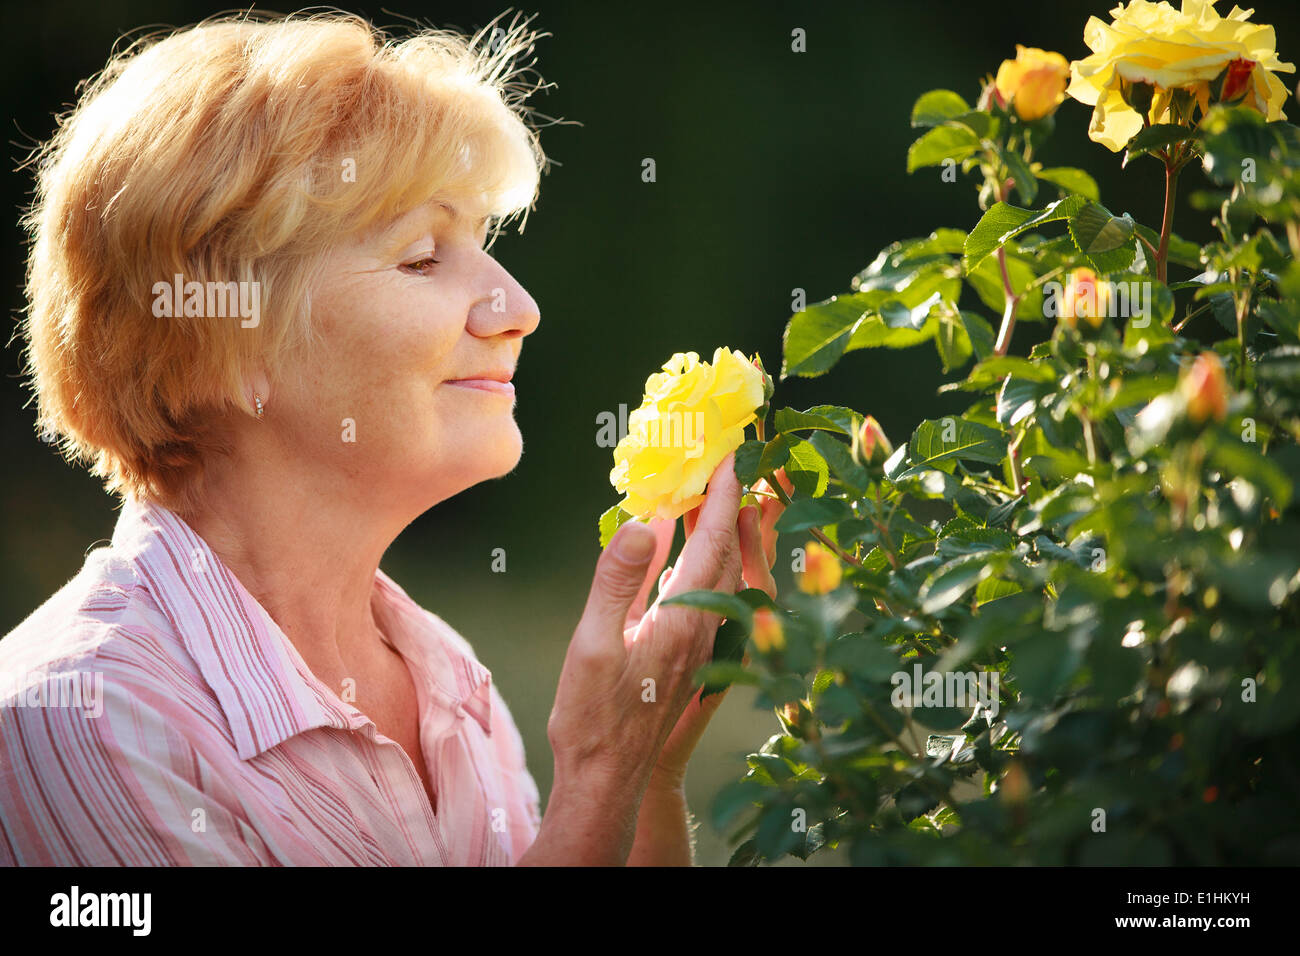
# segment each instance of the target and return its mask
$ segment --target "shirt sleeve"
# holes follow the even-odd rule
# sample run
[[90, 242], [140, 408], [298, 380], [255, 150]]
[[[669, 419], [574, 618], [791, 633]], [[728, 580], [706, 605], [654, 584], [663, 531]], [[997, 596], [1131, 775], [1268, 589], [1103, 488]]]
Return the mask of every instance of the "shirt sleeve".
[[0, 865], [80, 866], [261, 865], [275, 862], [260, 838], [239, 816], [237, 796], [222, 785], [207, 763], [158, 711], [134, 697], [126, 687], [105, 677], [102, 712], [96, 716], [71, 707], [24, 707], [11, 700], [0, 706]]

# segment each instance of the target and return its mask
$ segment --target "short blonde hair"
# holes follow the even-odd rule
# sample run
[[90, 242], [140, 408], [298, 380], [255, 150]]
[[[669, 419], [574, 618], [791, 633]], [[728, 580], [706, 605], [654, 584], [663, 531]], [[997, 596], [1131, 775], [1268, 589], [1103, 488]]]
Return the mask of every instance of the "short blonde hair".
[[[515, 64], [539, 36], [516, 17], [507, 28], [494, 21], [470, 38], [432, 28], [394, 39], [357, 16], [332, 13], [271, 18], [225, 17], [135, 43], [114, 55], [30, 162], [37, 167], [37, 195], [23, 222], [31, 235], [25, 321], [27, 373], [37, 402], [37, 428], [72, 460], [87, 464], [112, 493], [148, 497], [185, 511], [205, 456], [228, 450], [213, 421], [222, 413], [251, 412], [243, 384], [254, 360], [274, 378], [294, 350], [311, 346], [309, 289], [315, 265], [330, 245], [444, 195], [470, 195], [493, 213], [494, 234], [519, 214], [521, 233], [547, 163], [524, 99], [542, 85], [521, 79], [532, 66]], [[154, 317], [155, 285], [177, 275], [199, 283], [259, 282], [261, 322], [246, 329], [238, 318]]]

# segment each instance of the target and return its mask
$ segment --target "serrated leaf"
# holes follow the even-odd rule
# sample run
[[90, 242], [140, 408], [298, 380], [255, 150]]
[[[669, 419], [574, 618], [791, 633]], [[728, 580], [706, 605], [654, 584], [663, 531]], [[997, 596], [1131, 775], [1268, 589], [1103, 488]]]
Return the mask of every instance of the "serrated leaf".
[[1051, 204], [1042, 210], [1026, 209], [999, 202], [989, 209], [969, 234], [964, 245], [964, 268], [967, 275], [986, 258], [1019, 234], [1050, 222], [1068, 219], [1089, 201], [1080, 196], [1070, 195]]
[[1008, 438], [1000, 431], [962, 418], [950, 417], [946, 419], [924, 421], [915, 431], [909, 443], [911, 470], [932, 467], [940, 462], [959, 459], [971, 460], [994, 464], [999, 463], [1005, 457]]
[[806, 530], [810, 528], [832, 525], [852, 517], [852, 510], [848, 502], [842, 498], [797, 498], [783, 511], [775, 526], [778, 533], [788, 533]]
[[911, 126], [916, 127], [928, 127], [937, 126], [952, 118], [970, 111], [969, 105], [958, 93], [944, 89], [936, 89], [923, 94], [914, 104], [911, 116]]
[[810, 442], [797, 437], [788, 437], [789, 458], [785, 466], [785, 473], [801, 494], [816, 498], [824, 494], [828, 485], [829, 473], [827, 462]]
[[633, 520], [633, 516], [622, 509], [620, 505], [615, 505], [604, 512], [599, 519], [598, 526], [600, 547], [604, 551], [620, 526], [629, 520]]
[[1134, 232], [1134, 223], [1131, 218], [1115, 216], [1098, 203], [1089, 202], [1069, 218], [1069, 229], [1078, 249], [1086, 255], [1092, 256], [1117, 249], [1132, 240]]
[[1124, 164], [1144, 153], [1192, 138], [1196, 133], [1191, 127], [1174, 124], [1155, 124], [1147, 127], [1138, 133], [1127, 143]]
[[793, 375], [812, 377], [823, 374], [835, 365], [846, 349], [854, 331], [872, 306], [873, 301], [866, 292], [839, 296], [814, 304], [792, 316], [786, 328], [783, 340], [782, 380]]
[[947, 158], [959, 163], [982, 146], [979, 137], [967, 127], [958, 125], [943, 125], [931, 129], [910, 146], [907, 158], [907, 170], [909, 174], [920, 168], [942, 164]]
[[1035, 174], [1038, 179], [1052, 183], [1069, 192], [1077, 194], [1091, 201], [1099, 201], [1100, 197], [1099, 187], [1093, 177], [1084, 170], [1072, 167], [1054, 167], [1036, 170]]

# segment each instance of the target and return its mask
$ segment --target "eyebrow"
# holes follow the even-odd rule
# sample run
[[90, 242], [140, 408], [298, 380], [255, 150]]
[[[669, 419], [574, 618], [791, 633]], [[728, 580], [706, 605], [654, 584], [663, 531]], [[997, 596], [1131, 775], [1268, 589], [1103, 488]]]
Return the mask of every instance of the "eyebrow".
[[[453, 223], [460, 221], [461, 215], [458, 209], [453, 204], [439, 199], [436, 204], [443, 209], [447, 211]], [[477, 221], [476, 226], [481, 227], [492, 218], [491, 214], [487, 214]]]

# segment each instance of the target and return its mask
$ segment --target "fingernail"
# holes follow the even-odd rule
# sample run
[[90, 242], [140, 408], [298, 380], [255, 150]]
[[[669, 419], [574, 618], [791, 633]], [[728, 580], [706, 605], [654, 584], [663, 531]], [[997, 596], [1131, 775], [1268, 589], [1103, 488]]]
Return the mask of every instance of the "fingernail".
[[643, 525], [638, 529], [629, 526], [628, 530], [621, 532], [617, 546], [617, 552], [620, 557], [629, 562], [639, 562], [647, 560], [653, 552], [656, 542], [655, 535]]

